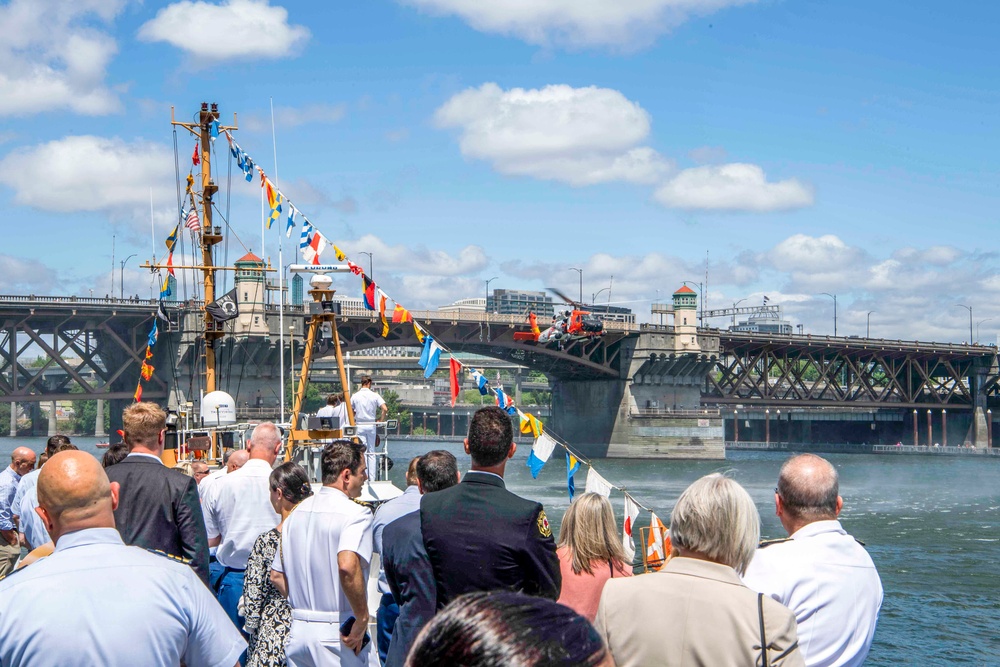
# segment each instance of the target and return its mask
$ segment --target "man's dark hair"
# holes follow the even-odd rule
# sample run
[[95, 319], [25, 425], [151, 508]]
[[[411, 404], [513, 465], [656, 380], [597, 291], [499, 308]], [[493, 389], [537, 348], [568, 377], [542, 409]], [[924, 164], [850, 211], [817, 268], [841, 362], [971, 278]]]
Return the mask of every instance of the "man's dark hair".
[[328, 405], [336, 407], [338, 405], [342, 402], [342, 395], [337, 393], [333, 393], [328, 395], [326, 402]]
[[361, 376], [360, 381], [361, 386], [366, 386], [371, 384], [372, 383], [372, 379], [370, 375], [365, 375]]
[[834, 466], [821, 457], [811, 454], [801, 454], [791, 458], [784, 463], [779, 473], [777, 492], [787, 510], [796, 517], [813, 521], [837, 518], [837, 501], [839, 494], [839, 476]]
[[468, 437], [470, 453], [473, 463], [478, 466], [489, 467], [497, 465], [504, 461], [513, 442], [513, 429], [509, 415], [497, 406], [491, 406], [477, 410], [471, 420]]
[[416, 464], [416, 472], [424, 493], [436, 492], [454, 486], [457, 482], [458, 469], [456, 457], [450, 452], [443, 450], [433, 450], [423, 455]]
[[491, 667], [495, 665], [515, 665], [524, 667], [593, 667], [606, 661], [608, 651], [597, 631], [586, 619], [570, 608], [550, 600], [509, 591], [474, 592], [458, 597], [433, 618], [420, 634], [411, 650], [407, 665], [462, 665], [466, 667]]
[[344, 469], [349, 469], [352, 474], [357, 474], [363, 461], [366, 450], [366, 445], [345, 440], [337, 440], [324, 447], [321, 457], [322, 484], [330, 484], [335, 482]]
[[102, 467], [107, 468], [118, 463], [128, 456], [129, 448], [127, 444], [123, 442], [119, 442], [109, 446], [102, 458]]

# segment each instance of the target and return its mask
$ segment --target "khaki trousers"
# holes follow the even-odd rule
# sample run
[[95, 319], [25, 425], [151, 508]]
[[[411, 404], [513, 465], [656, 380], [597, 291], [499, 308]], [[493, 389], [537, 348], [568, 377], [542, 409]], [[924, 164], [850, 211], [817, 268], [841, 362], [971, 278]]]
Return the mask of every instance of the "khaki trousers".
[[0, 566], [0, 577], [3, 577], [12, 572], [17, 561], [20, 556], [21, 552], [20, 546], [11, 545], [7, 544], [4, 540], [0, 539]]

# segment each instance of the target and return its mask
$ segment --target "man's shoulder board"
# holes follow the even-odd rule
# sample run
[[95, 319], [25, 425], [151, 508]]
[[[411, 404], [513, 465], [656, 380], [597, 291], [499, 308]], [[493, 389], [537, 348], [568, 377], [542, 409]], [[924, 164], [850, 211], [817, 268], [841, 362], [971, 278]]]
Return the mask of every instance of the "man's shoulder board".
[[189, 559], [179, 556], [167, 553], [161, 550], [147, 548], [143, 550], [148, 552], [186, 565], [190, 565], [192, 561]]
[[762, 549], [773, 545], [787, 542], [791, 541], [791, 538], [787, 537], [785, 538], [780, 538], [765, 540], [761, 540], [758, 546], [758, 548]]
[[863, 547], [866, 547], [866, 543], [857, 538], [852, 536], [855, 541], [860, 545]]

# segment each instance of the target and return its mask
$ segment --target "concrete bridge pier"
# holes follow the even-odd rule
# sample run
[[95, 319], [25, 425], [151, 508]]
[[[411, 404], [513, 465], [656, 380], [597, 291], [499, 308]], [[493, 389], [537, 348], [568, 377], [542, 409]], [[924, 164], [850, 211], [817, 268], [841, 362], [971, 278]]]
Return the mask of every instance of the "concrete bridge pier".
[[578, 453], [589, 458], [601, 458], [606, 456], [620, 420], [624, 408], [626, 416], [628, 400], [627, 381], [620, 379], [605, 380], [571, 381], [557, 380], [553, 381], [551, 429], [559, 438], [566, 442]]
[[95, 437], [103, 438], [107, 436], [104, 426], [104, 415], [105, 401], [99, 398], [96, 402], [96, 412]]
[[55, 401], [49, 402], [48, 423], [48, 437], [58, 434], [57, 409], [57, 405]]
[[10, 404], [10, 420], [9, 437], [17, 437], [17, 418], [18, 412], [17, 407], [17, 403], [12, 401]]

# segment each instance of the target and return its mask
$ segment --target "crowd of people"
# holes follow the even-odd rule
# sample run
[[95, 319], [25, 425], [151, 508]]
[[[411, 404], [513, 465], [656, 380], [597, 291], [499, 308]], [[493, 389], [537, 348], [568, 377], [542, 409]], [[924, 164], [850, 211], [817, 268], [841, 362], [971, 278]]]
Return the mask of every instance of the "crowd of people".
[[[369, 448], [363, 443], [337, 439], [322, 449], [318, 484], [295, 462], [279, 462], [281, 431], [269, 422], [256, 425], [246, 449], [228, 452], [217, 471], [199, 460], [178, 470], [162, 465], [166, 414], [153, 403], [136, 403], [123, 412], [124, 445], [109, 448], [101, 461], [76, 449], [64, 435], [50, 438], [35, 470], [35, 452], [18, 447], [0, 477], [0, 585], [0, 665], [327, 666], [521, 665], [534, 666], [756, 665], [826, 667], [863, 664], [872, 643], [883, 592], [877, 570], [865, 549], [837, 520], [843, 506], [836, 467], [812, 453], [793, 456], [780, 469], [774, 497], [776, 514], [789, 537], [760, 543], [760, 516], [748, 492], [728, 475], [710, 474], [695, 481], [677, 498], [668, 528], [673, 552], [659, 571], [634, 575], [609, 500], [598, 493], [581, 493], [563, 515], [557, 540], [542, 505], [507, 491], [504, 474], [517, 449], [510, 417], [498, 407], [482, 408], [474, 414], [464, 446], [472, 467], [463, 474], [453, 453], [435, 449], [409, 461], [404, 493], [372, 510], [357, 502], [367, 477]], [[377, 599], [370, 600], [367, 583], [378, 554]]]

